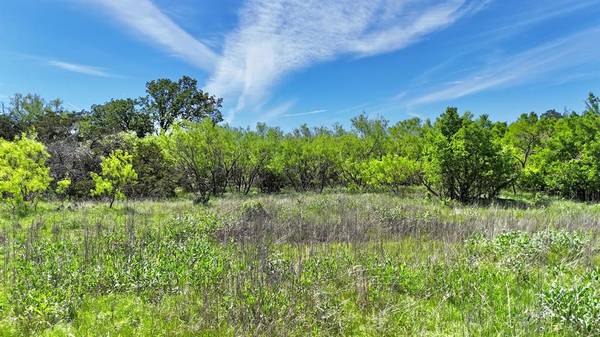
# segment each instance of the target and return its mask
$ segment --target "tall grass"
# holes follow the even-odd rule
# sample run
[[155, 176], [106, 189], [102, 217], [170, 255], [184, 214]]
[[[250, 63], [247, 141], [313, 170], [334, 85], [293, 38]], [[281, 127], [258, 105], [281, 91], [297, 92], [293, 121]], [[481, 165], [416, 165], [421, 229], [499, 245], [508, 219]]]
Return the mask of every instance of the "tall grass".
[[208, 207], [195, 206], [190, 202], [133, 202], [111, 210], [101, 205], [83, 204], [69, 210], [58, 210], [51, 204], [42, 205], [40, 212], [19, 220], [4, 218], [0, 235], [1, 282], [0, 295], [0, 336], [40, 335], [55, 336], [156, 336], [160, 335], [249, 336], [534, 336], [600, 336], [600, 256], [598, 238], [599, 207], [555, 200], [542, 207], [530, 205], [447, 206], [425, 198], [401, 197], [378, 194], [303, 195], [229, 197], [216, 200]]

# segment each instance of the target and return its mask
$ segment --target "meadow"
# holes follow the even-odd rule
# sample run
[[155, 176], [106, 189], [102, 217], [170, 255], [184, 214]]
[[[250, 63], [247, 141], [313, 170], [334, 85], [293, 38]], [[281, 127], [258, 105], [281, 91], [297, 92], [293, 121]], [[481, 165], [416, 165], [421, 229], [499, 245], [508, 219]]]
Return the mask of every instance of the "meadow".
[[201, 206], [187, 199], [167, 201], [123, 201], [111, 208], [105, 203], [75, 203], [39, 202], [36, 210], [15, 219], [5, 212], [0, 221], [0, 336], [593, 336], [600, 336], [600, 205], [529, 196], [513, 196], [485, 205], [444, 203], [417, 189], [403, 195], [336, 192], [242, 196], [226, 195]]

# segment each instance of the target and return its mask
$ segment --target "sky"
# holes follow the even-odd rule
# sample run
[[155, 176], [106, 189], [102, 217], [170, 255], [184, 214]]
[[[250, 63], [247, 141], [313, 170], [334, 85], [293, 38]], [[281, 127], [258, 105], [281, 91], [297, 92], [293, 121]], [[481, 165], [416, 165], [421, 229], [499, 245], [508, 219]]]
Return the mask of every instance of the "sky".
[[339, 123], [346, 126], [351, 118], [363, 112], [372, 117], [383, 117], [393, 122], [413, 117], [435, 119], [448, 105], [507, 122], [529, 111], [545, 112], [550, 109], [583, 111], [588, 91], [600, 92], [600, 0], [169, 0], [1, 0], [0, 5], [0, 101], [7, 102], [13, 93], [38, 93], [47, 99], [62, 98], [68, 109], [79, 110], [116, 98], [137, 97], [145, 94], [145, 82], [159, 78], [177, 79], [186, 74], [196, 78], [201, 89], [224, 99], [223, 113], [228, 123], [235, 126], [251, 126], [262, 121], [288, 130], [304, 123], [315, 126]]

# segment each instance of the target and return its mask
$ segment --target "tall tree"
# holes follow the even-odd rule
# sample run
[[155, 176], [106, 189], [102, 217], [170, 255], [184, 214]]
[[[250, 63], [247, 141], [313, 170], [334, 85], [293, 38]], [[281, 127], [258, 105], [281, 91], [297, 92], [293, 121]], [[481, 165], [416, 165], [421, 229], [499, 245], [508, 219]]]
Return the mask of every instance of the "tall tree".
[[197, 81], [190, 77], [184, 76], [176, 82], [169, 79], [160, 79], [151, 81], [146, 84], [146, 89], [147, 93], [146, 102], [148, 108], [158, 129], [163, 131], [169, 129], [177, 120], [186, 120], [194, 122], [198, 122], [207, 117], [211, 119], [215, 124], [223, 120], [220, 110], [222, 103], [222, 99], [208, 94], [197, 88]]
[[106, 103], [99, 105], [93, 105], [90, 112], [82, 132], [87, 133], [87, 137], [97, 137], [108, 134], [112, 134], [122, 132], [133, 132], [139, 137], [143, 137], [152, 132], [153, 128], [152, 121], [150, 115], [146, 113], [140, 100], [132, 99], [114, 99]]

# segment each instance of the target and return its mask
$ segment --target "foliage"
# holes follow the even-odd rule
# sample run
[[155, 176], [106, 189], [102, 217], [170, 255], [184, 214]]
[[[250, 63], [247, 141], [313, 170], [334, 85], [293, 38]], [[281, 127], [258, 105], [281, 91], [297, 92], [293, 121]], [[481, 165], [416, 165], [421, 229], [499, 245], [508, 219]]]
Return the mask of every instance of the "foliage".
[[56, 194], [64, 198], [66, 196], [69, 189], [72, 183], [70, 179], [65, 179], [58, 181], [56, 184], [56, 188], [55, 190]]
[[196, 194], [195, 200], [200, 203], [207, 203], [211, 196], [221, 192], [233, 167], [235, 156], [231, 135], [227, 130], [216, 126], [209, 118], [200, 123], [188, 123], [175, 126], [171, 134], [163, 136], [163, 144], [169, 159], [173, 161], [182, 177], [182, 182], [186, 189]]
[[158, 137], [147, 137], [143, 138], [138, 138], [133, 140], [132, 159], [132, 165], [138, 177], [132, 188], [133, 195], [139, 197], [165, 198], [174, 196], [178, 178], [177, 173], [172, 162], [165, 153]]
[[582, 335], [596, 336], [600, 334], [600, 269], [597, 268], [582, 276], [569, 273], [565, 273], [551, 283], [541, 296], [544, 309], [544, 315], [558, 325], [568, 325], [573, 327], [575, 331]]
[[108, 196], [110, 200], [110, 205], [111, 209], [115, 200], [122, 200], [126, 198], [125, 189], [137, 180], [138, 176], [132, 165], [132, 155], [121, 150], [116, 150], [107, 157], [102, 159], [101, 168], [102, 170], [100, 175], [92, 171], [91, 176], [95, 184], [95, 188], [89, 192], [94, 196]]
[[[22, 132], [37, 134], [37, 140], [45, 145], [50, 156], [47, 161], [51, 177], [56, 181], [68, 178], [73, 182], [66, 193], [71, 199], [87, 199], [95, 184], [89, 173], [102, 171], [100, 158], [119, 150], [130, 153], [138, 179], [129, 192], [134, 198], [166, 198], [175, 196], [177, 191], [195, 192], [198, 202], [206, 202], [210, 197], [235, 192], [247, 195], [254, 191], [271, 193], [289, 190], [323, 192], [329, 189], [360, 191], [399, 191], [400, 187], [422, 185], [439, 198], [469, 202], [495, 199], [502, 191], [511, 190], [515, 195], [519, 190], [541, 195], [556, 195], [566, 198], [589, 201], [600, 201], [600, 124], [599, 99], [592, 92], [587, 97], [585, 110], [580, 113], [549, 110], [540, 114], [533, 112], [521, 115], [514, 122], [492, 121], [484, 114], [476, 118], [468, 112], [461, 116], [456, 108], [450, 108], [434, 122], [413, 118], [392, 123], [384, 118], [370, 116], [364, 112], [351, 119], [349, 130], [337, 123], [331, 127], [302, 125], [288, 132], [259, 123], [253, 128], [236, 128], [222, 124], [221, 99], [199, 89], [196, 79], [184, 76], [177, 80], [161, 79], [147, 82], [145, 97], [113, 99], [103, 104], [93, 105], [89, 111], [67, 111], [60, 99], [47, 101], [35, 94], [15, 94], [7, 104], [0, 104], [0, 138], [11, 141]], [[175, 138], [183, 138], [185, 146], [175, 144]], [[184, 158], [184, 153], [194, 159]]]
[[30, 138], [23, 134], [12, 142], [0, 138], [0, 199], [15, 209], [22, 207], [25, 201], [35, 202], [41, 193], [45, 191], [49, 186], [51, 179], [49, 175], [49, 169], [46, 165], [46, 161], [49, 156], [44, 145], [32, 138]]
[[222, 121], [220, 109], [223, 100], [210, 95], [197, 88], [197, 81], [190, 77], [184, 76], [176, 82], [168, 79], [162, 79], [150, 81], [146, 84], [146, 89], [148, 96], [145, 98], [147, 106], [153, 121], [158, 127], [160, 132], [167, 130], [177, 121], [184, 120], [198, 122], [207, 117], [211, 119], [216, 123]]
[[368, 186], [376, 190], [390, 190], [396, 193], [400, 192], [402, 187], [405, 186], [418, 183], [419, 181], [420, 168], [418, 162], [407, 158], [393, 155], [386, 155], [379, 159], [373, 159], [365, 163], [362, 173], [362, 178]]
[[456, 108], [449, 108], [436, 122], [435, 126], [427, 136], [423, 165], [424, 173], [424, 183], [431, 192], [439, 196], [466, 202], [482, 199], [490, 199], [496, 196], [515, 179], [514, 164], [510, 156], [493, 137], [491, 126], [484, 117], [475, 122], [469, 113], [459, 116]]
[[[88, 203], [69, 212], [43, 203], [35, 221], [25, 220], [2, 234], [0, 277], [0, 334], [46, 336], [85, 335], [305, 336], [308, 330], [313, 336], [398, 336], [447, 335], [595, 336], [598, 332], [598, 275], [597, 206], [559, 200], [543, 209], [488, 208], [468, 205], [451, 208], [419, 196], [403, 197], [372, 193], [366, 194], [306, 194], [300, 201], [295, 194], [289, 195], [222, 198], [207, 206], [193, 206], [190, 201], [132, 202], [128, 208], [107, 208]], [[591, 220], [587, 232], [547, 229], [552, 224], [575, 223], [584, 227], [583, 219]], [[524, 224], [506, 220], [520, 215], [528, 228], [545, 228], [540, 231], [527, 232], [517, 229]], [[501, 233], [487, 224], [509, 226]], [[379, 212], [388, 212], [385, 219], [377, 216]]]
[[101, 137], [104, 135], [122, 132], [134, 132], [138, 137], [142, 137], [153, 132], [153, 125], [150, 116], [143, 110], [143, 106], [141, 100], [127, 99], [116, 99], [101, 105], [93, 105], [90, 114], [82, 125], [82, 132], [86, 138], [91, 139]]

